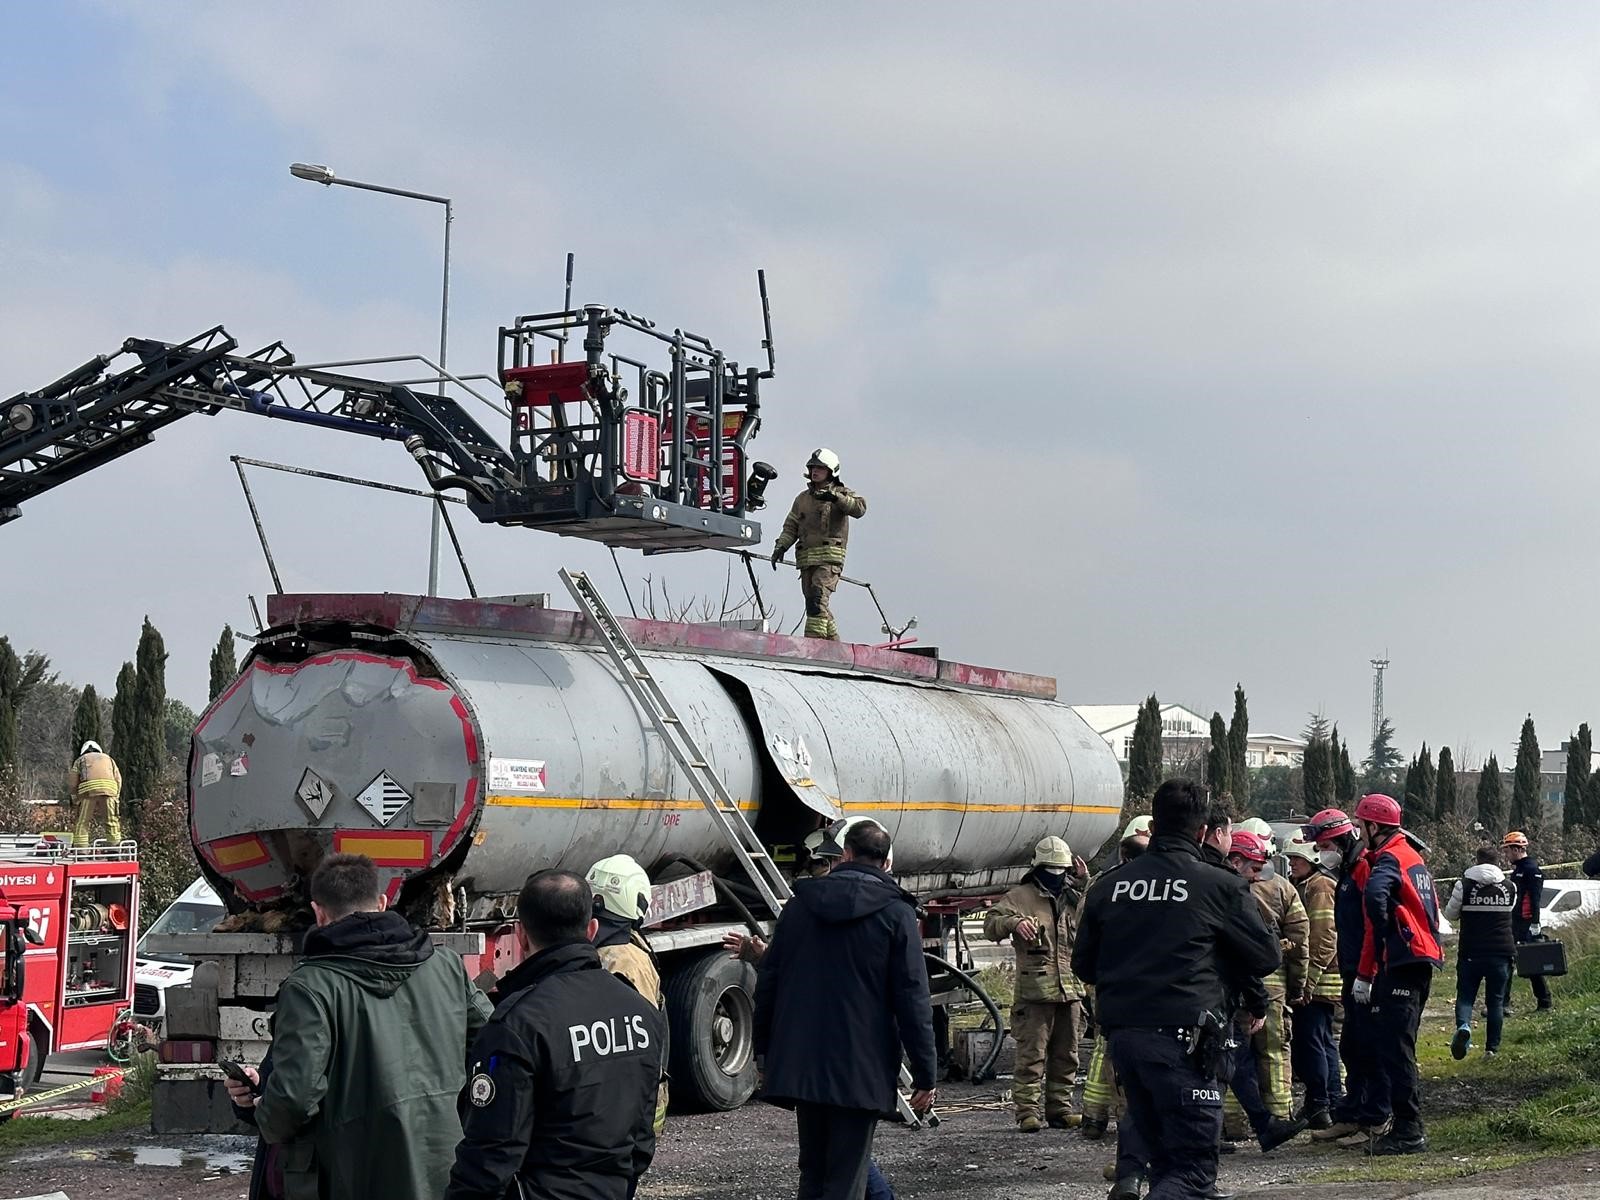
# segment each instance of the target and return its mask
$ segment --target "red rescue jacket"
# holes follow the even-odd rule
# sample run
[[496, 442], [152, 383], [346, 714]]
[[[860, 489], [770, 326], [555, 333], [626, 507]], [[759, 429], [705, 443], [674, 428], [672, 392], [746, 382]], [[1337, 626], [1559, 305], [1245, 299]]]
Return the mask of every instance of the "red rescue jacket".
[[1404, 832], [1398, 830], [1385, 844], [1368, 851], [1364, 857], [1370, 868], [1363, 891], [1365, 925], [1358, 977], [1371, 981], [1384, 969], [1420, 963], [1441, 966], [1444, 958], [1439, 936], [1438, 902], [1432, 874]]

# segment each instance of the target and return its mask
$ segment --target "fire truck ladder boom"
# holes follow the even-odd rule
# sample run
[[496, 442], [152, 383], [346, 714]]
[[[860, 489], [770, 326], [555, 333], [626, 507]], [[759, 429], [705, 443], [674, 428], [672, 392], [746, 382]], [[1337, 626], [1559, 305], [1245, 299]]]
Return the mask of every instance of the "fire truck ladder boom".
[[[586, 573], [561, 569], [560, 577], [601, 641], [623, 681], [652, 722], [714, 822], [734, 852], [761, 897], [776, 918], [782, 903], [792, 898], [792, 890], [722, 780], [683, 723], [653, 673]], [[897, 1092], [897, 1105], [902, 1121], [913, 1126], [922, 1124], [904, 1096]], [[900, 1086], [908, 1089], [913, 1082], [904, 1063], [900, 1069]]]

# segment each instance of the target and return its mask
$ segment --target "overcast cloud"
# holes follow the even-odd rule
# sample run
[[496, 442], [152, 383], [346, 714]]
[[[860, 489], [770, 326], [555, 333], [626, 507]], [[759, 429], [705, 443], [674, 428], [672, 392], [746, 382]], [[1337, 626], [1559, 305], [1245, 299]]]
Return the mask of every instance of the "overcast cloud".
[[[853, 539], [850, 567], [951, 657], [1053, 673], [1073, 703], [1161, 698], [1227, 712], [1235, 679], [1248, 688], [1254, 729], [1296, 732], [1317, 707], [1365, 742], [1372, 655], [1389, 650], [1388, 709], [1408, 754], [1422, 741], [1505, 753], [1531, 710], [1547, 746], [1599, 713], [1585, 567], [1600, 505], [1593, 479], [1600, 191], [1599, 16], [1578, 6], [1061, 5], [555, 6], [401, 3], [326, 5], [119, 3], [7, 6], [0, 23], [0, 396], [36, 387], [131, 335], [179, 340], [221, 322], [249, 349], [282, 338], [303, 361], [436, 350], [439, 214], [433, 207], [292, 180], [290, 160], [327, 162], [342, 174], [454, 197], [451, 366], [492, 370], [497, 325], [558, 301], [562, 255], [578, 253], [578, 293], [706, 333], [748, 362], [760, 343], [753, 272], [768, 269], [780, 360], [758, 449], [783, 471], [773, 493], [792, 495], [808, 448], [830, 444], [872, 509]], [[50, 652], [66, 677], [109, 688], [146, 612], [168, 635], [175, 695], [203, 702], [206, 652], [224, 621], [251, 628], [247, 597], [270, 589], [227, 455], [244, 454], [416, 484], [410, 459], [393, 447], [227, 414], [179, 422], [148, 448], [24, 506], [24, 519], [0, 530], [0, 633]], [[288, 590], [422, 590], [427, 514], [418, 502], [265, 477], [257, 485]], [[473, 527], [465, 543], [482, 591], [556, 591], [562, 564], [612, 571], [603, 550], [538, 534]], [[721, 577], [722, 562], [627, 558], [630, 577], [664, 573], [684, 592]], [[853, 593], [838, 604], [847, 637], [877, 637], [869, 602]]]

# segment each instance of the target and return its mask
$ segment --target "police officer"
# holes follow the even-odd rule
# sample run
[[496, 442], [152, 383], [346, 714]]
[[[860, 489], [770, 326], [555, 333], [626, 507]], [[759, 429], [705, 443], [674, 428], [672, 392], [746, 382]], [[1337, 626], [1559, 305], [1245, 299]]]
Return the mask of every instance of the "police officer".
[[1047, 1121], [1052, 1128], [1075, 1128], [1081, 1116], [1072, 1112], [1072, 1092], [1079, 1062], [1078, 1045], [1083, 993], [1069, 966], [1087, 865], [1073, 855], [1065, 839], [1048, 835], [1035, 845], [1030, 871], [987, 913], [984, 935], [996, 943], [1011, 938], [1016, 954], [1016, 981], [1011, 1025], [1017, 1047], [1013, 1091], [1018, 1127], [1022, 1132], [1039, 1132]]
[[530, 876], [519, 897], [516, 936], [525, 958], [499, 982], [496, 1010], [472, 1048], [473, 1063], [463, 1098], [463, 1131], [445, 1200], [501, 1200], [508, 1195], [560, 1196], [566, 1200], [624, 1200], [655, 1154], [654, 1118], [664, 1043], [664, 1019], [652, 1004], [603, 967], [591, 940], [597, 931], [591, 888], [581, 876], [547, 869]]
[[[1509, 876], [1516, 889], [1516, 901], [1512, 916], [1512, 926], [1516, 944], [1537, 940], [1541, 935], [1540, 920], [1544, 875], [1529, 850], [1529, 840], [1524, 832], [1512, 831], [1503, 838], [1502, 849], [1511, 865]], [[1539, 1011], [1550, 1010], [1553, 1004], [1548, 982], [1543, 976], [1536, 975], [1529, 978]], [[1511, 990], [1515, 975], [1514, 969], [1505, 986], [1505, 1012], [1511, 1011]]]
[[[1128, 1118], [1149, 1145], [1151, 1200], [1203, 1200], [1215, 1187], [1222, 1095], [1205, 1029], [1227, 1021], [1229, 978], [1265, 976], [1282, 961], [1278, 941], [1267, 930], [1242, 878], [1204, 862], [1199, 854], [1211, 807], [1204, 789], [1189, 780], [1175, 779], [1164, 782], [1154, 796], [1151, 847], [1134, 861], [1107, 873], [1089, 891], [1072, 961], [1075, 975], [1096, 987], [1098, 1015], [1128, 1107]], [[1130, 1196], [1126, 1181], [1119, 1180], [1112, 1197]]]
[[[594, 944], [605, 969], [627, 981], [646, 1000], [662, 1010], [664, 999], [659, 969], [652, 949], [640, 931], [649, 907], [651, 892], [650, 877], [635, 859], [626, 854], [616, 854], [596, 862], [586, 876], [594, 895], [594, 915], [598, 924]], [[654, 1130], [658, 1137], [664, 1127], [668, 1104], [668, 1087], [664, 1079], [658, 1093]]]
[[1456, 884], [1445, 909], [1445, 917], [1458, 922], [1456, 1028], [1451, 1045], [1452, 1056], [1459, 1060], [1465, 1057], [1472, 1043], [1471, 1018], [1479, 986], [1485, 991], [1487, 1027], [1486, 1055], [1497, 1055], [1502, 1035], [1506, 985], [1513, 967], [1515, 948], [1512, 916], [1516, 901], [1516, 889], [1499, 866], [1499, 852], [1492, 846], [1480, 847], [1475, 865], [1467, 870]]

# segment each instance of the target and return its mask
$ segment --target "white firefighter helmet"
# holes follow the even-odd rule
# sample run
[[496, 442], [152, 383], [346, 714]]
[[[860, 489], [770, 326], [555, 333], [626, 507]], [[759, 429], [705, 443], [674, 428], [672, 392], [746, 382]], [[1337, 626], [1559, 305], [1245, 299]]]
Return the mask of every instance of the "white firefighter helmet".
[[814, 449], [807, 463], [807, 469], [820, 466], [824, 468], [837, 478], [842, 464], [837, 454], [826, 447]]
[[85, 742], [80, 750], [80, 755], [90, 753], [103, 753], [101, 746], [95, 741], [91, 740]]
[[1301, 858], [1315, 866], [1320, 864], [1319, 855], [1316, 844], [1297, 836], [1286, 843], [1282, 848], [1284, 854], [1290, 858]]
[[591, 868], [586, 877], [596, 897], [607, 912], [620, 919], [631, 922], [642, 920], [649, 906], [651, 885], [648, 873], [628, 854], [617, 854], [598, 861]]
[[1265, 845], [1269, 856], [1274, 852], [1275, 844], [1275, 838], [1270, 824], [1262, 818], [1254, 817], [1237, 824], [1236, 828], [1249, 832], [1260, 838]]
[[1124, 842], [1141, 837], [1148, 839], [1151, 835], [1153, 821], [1151, 816], [1144, 815], [1132, 818], [1123, 830], [1119, 840]]
[[1051, 835], [1040, 840], [1034, 848], [1032, 865], [1036, 867], [1069, 868], [1072, 864], [1072, 854], [1069, 844], [1063, 839], [1057, 836]]

